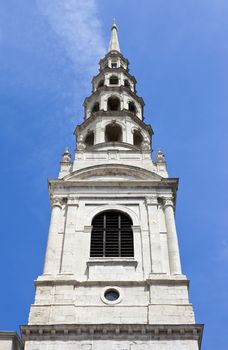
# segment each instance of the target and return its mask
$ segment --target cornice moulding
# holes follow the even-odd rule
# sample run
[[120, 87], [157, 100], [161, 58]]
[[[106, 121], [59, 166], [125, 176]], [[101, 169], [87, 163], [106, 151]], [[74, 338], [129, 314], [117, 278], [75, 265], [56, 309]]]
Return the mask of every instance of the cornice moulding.
[[[80, 281], [76, 280], [74, 275], [64, 275], [52, 276], [48, 275], [44, 276], [44, 275], [39, 277], [35, 282], [35, 286], [44, 286], [67, 285], [88, 287], [93, 286], [107, 286], [107, 282], [108, 281], [97, 281], [95, 280], [91, 281], [85, 280], [87, 281]], [[189, 286], [189, 281], [186, 277], [182, 275], [182, 278], [177, 279], [176, 276], [170, 275], [164, 275], [164, 276], [156, 274], [153, 278], [151, 275], [148, 279], [139, 281], [141, 280], [112, 281], [112, 284], [115, 284], [119, 286], [139, 286], [162, 285], [168, 285], [166, 286], [175, 285], [184, 285]], [[132, 261], [133, 264], [137, 263], [137, 261]], [[93, 265], [96, 265], [95, 261], [93, 261]], [[109, 280], [108, 284], [110, 284]], [[99, 262], [96, 263], [99, 264]]]
[[99, 180], [99, 182], [94, 180], [76, 180], [76, 181], [57, 179], [49, 179], [48, 181], [49, 187], [49, 191], [56, 189], [60, 189], [76, 187], [77, 188], [82, 187], [91, 188], [89, 187], [104, 188], [111, 188], [115, 187], [122, 188], [126, 188], [127, 190], [132, 187], [134, 188], [142, 188], [145, 190], [151, 188], [164, 188], [162, 189], [170, 188], [174, 191], [174, 197], [178, 187], [178, 181], [177, 177], [172, 179], [150, 180], [131, 180], [121, 181]]
[[[113, 74], [122, 72], [123, 73], [131, 80], [136, 84], [137, 82], [136, 78], [132, 75], [127, 70], [122, 67], [119, 67], [114, 69], [109, 67], [105, 67], [105, 68], [92, 78], [92, 83], [105, 75], [105, 73], [113, 73]], [[101, 89], [103, 87], [102, 85]]]
[[0, 331], [0, 344], [1, 346], [1, 341], [8, 340], [8, 341], [12, 341], [16, 349], [17, 348], [19, 350], [24, 348], [24, 345], [22, 340], [17, 333], [18, 332], [10, 331]]
[[138, 125], [144, 129], [146, 128], [147, 131], [152, 135], [154, 134], [153, 130], [150, 124], [146, 124], [143, 122], [144, 118], [142, 120], [138, 117], [133, 112], [124, 109], [120, 111], [107, 111], [101, 110], [97, 112], [94, 112], [89, 118], [85, 119], [84, 120], [82, 124], [78, 125], [75, 129], [74, 133], [76, 136], [78, 131], [79, 132], [86, 128], [90, 122], [93, 122], [96, 118], [103, 117], [107, 117], [114, 118], [119, 116], [120, 117], [131, 117]]
[[131, 91], [128, 87], [122, 86], [124, 85], [118, 86], [118, 85], [114, 87], [112, 86], [106, 86], [104, 85], [103, 87], [99, 89], [92, 93], [92, 95], [85, 98], [83, 105], [85, 108], [87, 104], [91, 99], [93, 100], [95, 96], [99, 95], [103, 92], [117, 92], [122, 93], [123, 91], [130, 95], [132, 98], [137, 100], [141, 105], [143, 108], [145, 105], [145, 103], [142, 97], [138, 96], [135, 92]]
[[111, 51], [107, 53], [99, 62], [100, 65], [102, 65], [104, 61], [105, 62], [108, 58], [109, 57], [114, 57], [114, 58], [118, 56], [128, 65], [129, 65], [129, 60], [122, 55], [119, 51]]
[[85, 340], [100, 340], [102, 335], [102, 340], [108, 339], [126, 340], [130, 341], [141, 340], [196, 340], [201, 345], [203, 326], [202, 324], [182, 325], [160, 325], [138, 324], [82, 324], [65, 324], [61, 325], [22, 325], [21, 328], [22, 339], [25, 341], [34, 340], [40, 341], [41, 340]]

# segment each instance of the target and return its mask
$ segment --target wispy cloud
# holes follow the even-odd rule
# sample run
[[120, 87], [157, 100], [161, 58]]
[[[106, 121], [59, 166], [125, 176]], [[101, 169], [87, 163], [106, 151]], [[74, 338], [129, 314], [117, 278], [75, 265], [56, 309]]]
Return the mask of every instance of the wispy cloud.
[[[96, 0], [36, 0], [37, 7], [39, 12], [47, 21], [51, 30], [55, 33], [60, 46], [65, 50], [66, 56], [72, 63], [72, 74], [71, 89], [65, 87], [65, 82], [61, 80], [62, 76], [60, 74], [60, 79], [57, 83], [60, 88], [58, 90], [61, 95], [66, 97], [66, 103], [62, 105], [64, 112], [60, 114], [56, 109], [51, 115], [45, 117], [45, 128], [47, 144], [43, 141], [42, 149], [35, 150], [31, 156], [31, 162], [35, 159], [39, 161], [42, 166], [44, 175], [50, 166], [47, 159], [52, 159], [56, 153], [56, 140], [62, 140], [61, 142], [66, 144], [62, 149], [69, 144], [71, 137], [70, 129], [72, 132], [76, 124], [80, 123], [82, 119], [75, 119], [83, 115], [82, 108], [82, 104], [85, 97], [91, 90], [91, 79], [98, 71], [98, 63], [100, 59], [105, 53], [105, 42], [102, 34], [101, 21], [99, 20], [98, 9]], [[53, 127], [56, 127], [56, 133], [53, 132]], [[58, 141], [58, 147], [60, 146]]]
[[52, 28], [59, 37], [69, 57], [74, 65], [76, 70], [78, 70], [86, 66], [87, 72], [88, 73], [94, 72], [94, 68], [97, 67], [97, 61], [105, 54], [105, 46], [101, 31], [101, 24], [98, 18], [96, 0], [69, 0], [65, 1], [61, 0], [36, 0], [41, 13], [47, 17]]

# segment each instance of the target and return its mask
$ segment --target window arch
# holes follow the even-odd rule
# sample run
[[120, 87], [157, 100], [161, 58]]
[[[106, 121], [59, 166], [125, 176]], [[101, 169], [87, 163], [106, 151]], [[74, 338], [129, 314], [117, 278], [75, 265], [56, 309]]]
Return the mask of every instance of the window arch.
[[134, 102], [130, 101], [128, 104], [128, 107], [129, 111], [134, 112], [136, 112], [136, 107]]
[[143, 141], [143, 137], [140, 131], [141, 130], [134, 130], [133, 135], [133, 143], [134, 145], [139, 147], [141, 146]]
[[93, 146], [94, 144], [94, 133], [93, 131], [89, 131], [85, 138], [85, 142], [84, 140], [86, 146], [89, 147]]
[[105, 141], [108, 142], [121, 142], [122, 140], [122, 130], [121, 126], [115, 123], [111, 123], [106, 126], [105, 133]]
[[120, 102], [119, 98], [115, 97], [109, 97], [107, 102], [107, 106], [109, 111], [116, 111], [120, 110]]
[[99, 102], [95, 102], [93, 106], [91, 111], [92, 113], [97, 112], [99, 111], [100, 107], [100, 106]]
[[110, 85], [118, 85], [119, 81], [119, 80], [118, 76], [112, 75], [109, 80]]
[[126, 214], [122, 212], [114, 210], [110, 210], [99, 213], [95, 216], [92, 221], [91, 243], [90, 248], [90, 257], [133, 257], [134, 255], [133, 233], [132, 228], [132, 221], [130, 217]]
[[117, 62], [116, 61], [112, 61], [111, 64], [111, 68], [117, 68]]

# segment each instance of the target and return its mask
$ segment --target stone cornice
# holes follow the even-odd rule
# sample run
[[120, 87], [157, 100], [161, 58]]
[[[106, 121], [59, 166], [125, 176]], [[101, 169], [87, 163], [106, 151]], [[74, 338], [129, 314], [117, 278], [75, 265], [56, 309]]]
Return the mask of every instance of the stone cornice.
[[131, 80], [136, 84], [137, 82], [136, 78], [129, 73], [128, 71], [121, 67], [113, 69], [114, 68], [106, 67], [95, 76], [93, 76], [92, 81], [92, 83], [96, 80], [104, 76], [106, 72], [107, 73], [113, 73], [113, 74], [122, 72], [123, 73]]
[[49, 179], [48, 182], [49, 186], [49, 190], [74, 187], [87, 187], [96, 186], [97, 188], [106, 187], [116, 187], [120, 188], [141, 187], [152, 188], [150, 187], [157, 188], [171, 188], [175, 194], [178, 188], [178, 178], [163, 178], [159, 180], [131, 180], [127, 179], [126, 181], [102, 180], [97, 181], [95, 180], [78, 180], [74, 181], [70, 180], [68, 181], [60, 179]]
[[163, 324], [159, 325], [143, 324], [59, 324], [57, 325], [22, 325], [21, 328], [22, 339], [25, 341], [32, 340], [63, 340], [95, 340], [106, 339], [135, 341], [136, 340], [197, 340], [200, 348], [201, 345], [202, 336], [203, 330], [203, 324], [191, 324], [173, 325]]
[[128, 67], [129, 63], [128, 59], [127, 59], [118, 51], [110, 51], [112, 52], [108, 52], [99, 62], [100, 66], [101, 65], [109, 58], [107, 57], [114, 57], [119, 56], [127, 65]]
[[[113, 280], [111, 284], [115, 284], [119, 286], [142, 286], [144, 287], [152, 285], [166, 285], [168, 286], [175, 285], [189, 286], [189, 280], [184, 275], [174, 276], [176, 275], [155, 274], [151, 274], [148, 279], [144, 280], [127, 280], [117, 281]], [[76, 280], [74, 274], [68, 275], [61, 274], [56, 276], [47, 275], [43, 275], [38, 278], [35, 282], [35, 286], [47, 286], [66, 285], [79, 286], [77, 287], [84, 286], [89, 287], [96, 286], [107, 286], [107, 281], [95, 281], [97, 280], [90, 281], [88, 280], [84, 281], [80, 281]], [[130, 262], [137, 263], [134, 259]], [[98, 266], [101, 262], [101, 258], [98, 262]], [[95, 265], [95, 260], [91, 261]], [[120, 264], [121, 262], [119, 259], [118, 263]]]
[[24, 346], [23, 342], [17, 333], [18, 332], [10, 331], [0, 331], [0, 345], [2, 340], [11, 340], [17, 349], [19, 350], [24, 348]]
[[88, 97], [85, 98], [85, 99], [83, 104], [85, 108], [87, 104], [91, 98], [95, 98], [93, 97], [101, 94], [101, 92], [114, 92], [112, 93], [119, 92], [121, 95], [124, 91], [125, 92], [138, 101], [138, 103], [140, 103], [142, 107], [145, 105], [143, 98], [138, 96], [135, 92], [133, 92], [127, 87], [120, 85], [122, 86], [114, 86], [116, 87], [108, 86], [104, 86], [97, 90]]
[[77, 135], [78, 130], [80, 132], [85, 128], [98, 117], [108, 117], [112, 118], [121, 117], [125, 117], [127, 116], [132, 118], [132, 120], [136, 122], [139, 126], [148, 131], [150, 135], [153, 135], [154, 133], [152, 128], [150, 124], [146, 124], [140, 119], [132, 112], [128, 110], [124, 109], [120, 111], [107, 111], [101, 110], [97, 112], [95, 112], [88, 118], [83, 120], [85, 121], [79, 125], [75, 128], [74, 134]]

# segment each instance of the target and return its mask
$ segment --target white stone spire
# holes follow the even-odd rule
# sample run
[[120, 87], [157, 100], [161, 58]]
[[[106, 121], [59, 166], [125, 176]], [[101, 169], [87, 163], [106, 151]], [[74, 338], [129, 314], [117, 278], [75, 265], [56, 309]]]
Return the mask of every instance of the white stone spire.
[[117, 31], [117, 26], [115, 22], [115, 20], [114, 18], [111, 30], [111, 37], [109, 45], [109, 49], [108, 52], [115, 50], [116, 51], [120, 52], [120, 48], [119, 43]]

